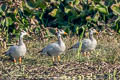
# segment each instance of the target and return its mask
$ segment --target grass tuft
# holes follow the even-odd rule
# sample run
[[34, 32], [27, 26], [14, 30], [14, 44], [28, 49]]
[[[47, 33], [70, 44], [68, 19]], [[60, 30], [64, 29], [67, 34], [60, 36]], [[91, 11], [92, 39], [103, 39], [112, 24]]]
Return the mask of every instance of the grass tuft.
[[[120, 77], [120, 71], [119, 73], [120, 67], [120, 47], [119, 40], [120, 42], [120, 37], [118, 34], [116, 37], [115, 33], [113, 36], [108, 36], [107, 34], [105, 35], [101, 35], [103, 36], [97, 39], [98, 43], [97, 47], [95, 51], [91, 51], [90, 54], [91, 54], [89, 59], [86, 59], [88, 58], [81, 55], [81, 59], [78, 59], [77, 55], [77, 50], [66, 50], [61, 56], [62, 63], [61, 64], [59, 63], [55, 66], [51, 65], [53, 64], [52, 61], [51, 57], [47, 56], [41, 56], [40, 53], [36, 53], [44, 47], [49, 43], [56, 41], [56, 38], [54, 41], [54, 38], [48, 41], [43, 42], [45, 43], [40, 43], [40, 41], [27, 41], [25, 42], [27, 46], [27, 53], [23, 59], [22, 57], [22, 64], [19, 64], [18, 60], [16, 64], [14, 64], [10, 59], [9, 61], [9, 57], [8, 57], [3, 54], [0, 55], [0, 79], [4, 79], [6, 80], [11, 79], [9, 80], [18, 79], [71, 79], [75, 80], [80, 79], [99, 79], [118, 80]], [[78, 41], [78, 37], [75, 36], [70, 38], [71, 37], [64, 38], [65, 44], [67, 45], [67, 49], [68, 48], [76, 42]], [[1, 49], [1, 53], [4, 52], [5, 51], [3, 48], [3, 51]]]

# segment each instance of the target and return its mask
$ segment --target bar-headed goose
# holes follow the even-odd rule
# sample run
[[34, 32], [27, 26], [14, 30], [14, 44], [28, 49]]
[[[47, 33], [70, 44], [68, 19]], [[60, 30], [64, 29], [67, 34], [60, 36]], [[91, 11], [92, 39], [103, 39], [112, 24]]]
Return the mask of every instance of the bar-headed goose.
[[21, 57], [25, 55], [26, 51], [26, 47], [23, 41], [23, 40], [24, 35], [27, 35], [27, 31], [26, 33], [23, 29], [23, 31], [21, 31], [19, 39], [19, 44], [17, 45], [11, 46], [7, 52], [6, 51], [6, 55], [8, 55], [13, 58], [13, 59], [16, 64], [16, 59], [20, 59], [19, 60], [20, 65], [22, 60]]
[[[87, 39], [83, 39], [82, 42], [81, 52], [84, 52], [82, 53], [93, 50], [96, 48], [97, 44], [97, 42], [93, 35], [95, 33], [99, 33], [94, 29], [90, 29], [89, 32], [89, 38]], [[70, 49], [79, 48], [80, 42], [78, 42], [70, 48], [68, 50]]]
[[53, 63], [55, 60], [55, 56], [57, 56], [59, 62], [60, 60], [60, 56], [59, 55], [63, 52], [65, 51], [66, 47], [61, 37], [62, 34], [66, 34], [68, 33], [64, 32], [64, 30], [59, 30], [58, 29], [57, 34], [58, 41], [53, 43], [48, 44], [47, 46], [40, 51], [42, 55], [43, 54], [48, 55], [48, 56], [52, 56]]

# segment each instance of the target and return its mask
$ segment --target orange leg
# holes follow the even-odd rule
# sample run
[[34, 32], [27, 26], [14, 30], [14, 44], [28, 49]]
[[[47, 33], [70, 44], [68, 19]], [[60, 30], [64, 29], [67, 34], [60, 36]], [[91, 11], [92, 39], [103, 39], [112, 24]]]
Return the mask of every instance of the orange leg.
[[91, 53], [87, 52], [87, 58], [90, 59], [90, 54]]
[[90, 55], [90, 53], [88, 51], [87, 54], [88, 58]]
[[23, 58], [19, 57], [19, 63], [21, 64], [22, 59]]
[[84, 52], [83, 55], [84, 56], [86, 57], [86, 52]]
[[52, 60], [54, 63], [55, 61], [55, 57], [53, 55]]
[[14, 63], [16, 63], [16, 59], [14, 57]]
[[59, 55], [58, 57], [58, 61], [60, 61], [61, 60]]

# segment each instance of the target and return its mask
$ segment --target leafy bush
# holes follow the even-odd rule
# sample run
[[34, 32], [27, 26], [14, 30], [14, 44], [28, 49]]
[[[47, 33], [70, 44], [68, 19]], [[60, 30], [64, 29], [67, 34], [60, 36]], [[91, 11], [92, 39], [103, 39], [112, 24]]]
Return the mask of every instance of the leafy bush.
[[[0, 35], [1, 37], [6, 36], [5, 39], [7, 41], [9, 36], [11, 36], [11, 34], [18, 35], [19, 31], [22, 29], [28, 30], [29, 32], [34, 33], [37, 31], [38, 34], [42, 28], [41, 25], [42, 25], [45, 27], [56, 27], [65, 29], [68, 33], [71, 31], [76, 34], [78, 34], [77, 30], [81, 29], [81, 26], [86, 26], [85, 28], [95, 27], [96, 28], [100, 29], [107, 26], [109, 27], [113, 27], [119, 34], [120, 32], [120, 25], [119, 27], [120, 21], [120, 17], [119, 19], [120, 11], [120, 1], [117, 2], [117, 0], [116, 1], [112, 0], [108, 1], [98, 0], [22, 0], [2, 0], [4, 1], [0, 1], [0, 32], [5, 35]], [[112, 20], [111, 22], [109, 21]], [[115, 19], [115, 23], [114, 21]]]

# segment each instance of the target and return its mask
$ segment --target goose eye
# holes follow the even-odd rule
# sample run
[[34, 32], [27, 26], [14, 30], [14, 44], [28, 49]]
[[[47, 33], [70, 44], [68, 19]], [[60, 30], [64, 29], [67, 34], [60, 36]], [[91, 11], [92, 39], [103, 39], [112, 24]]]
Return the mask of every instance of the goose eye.
[[60, 31], [64, 33], [64, 30], [62, 30]]
[[62, 32], [62, 29], [59, 30]]

